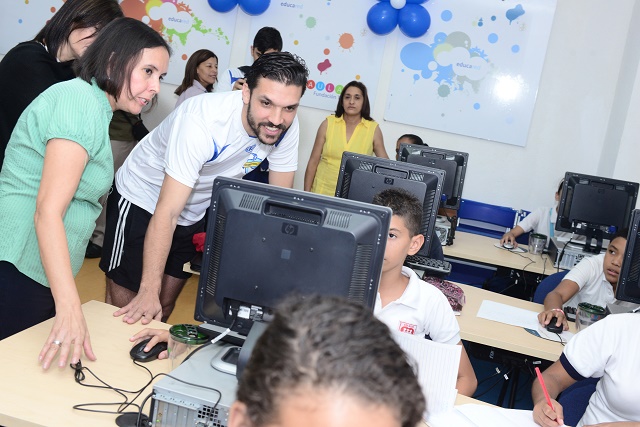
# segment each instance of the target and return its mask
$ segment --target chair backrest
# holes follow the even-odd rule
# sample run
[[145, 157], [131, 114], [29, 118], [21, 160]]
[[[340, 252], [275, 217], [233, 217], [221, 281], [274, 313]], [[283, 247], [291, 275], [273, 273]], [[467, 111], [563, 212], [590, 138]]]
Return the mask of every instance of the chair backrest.
[[539, 283], [535, 291], [533, 298], [533, 302], [541, 304], [543, 303], [546, 296], [549, 292], [556, 288], [556, 287], [563, 279], [570, 270], [565, 270], [549, 275]]
[[466, 199], [462, 199], [458, 212], [459, 224], [457, 228], [459, 230], [484, 235], [491, 237], [501, 237], [508, 228], [513, 228], [516, 221], [517, 210], [507, 207], [489, 204]]
[[563, 406], [564, 421], [565, 425], [577, 425], [577, 424], [584, 414], [588, 405], [591, 395], [595, 392], [597, 383], [600, 378], [587, 378], [573, 384], [562, 392], [558, 398], [558, 402]]

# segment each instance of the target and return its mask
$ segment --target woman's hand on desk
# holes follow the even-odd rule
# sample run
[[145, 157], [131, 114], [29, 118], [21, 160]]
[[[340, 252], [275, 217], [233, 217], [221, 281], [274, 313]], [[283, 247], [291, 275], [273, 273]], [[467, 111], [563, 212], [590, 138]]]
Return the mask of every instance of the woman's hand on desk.
[[539, 425], [546, 427], [555, 427], [564, 425], [563, 420], [564, 419], [563, 412], [563, 407], [555, 400], [551, 398], [551, 402], [554, 408], [550, 407], [546, 399], [542, 399], [535, 404], [533, 410], [533, 420]]
[[[149, 328], [147, 328], [140, 331], [133, 336], [129, 338], [129, 341], [136, 343], [143, 341], [147, 339], [150, 339], [146, 346], [145, 351], [149, 351], [157, 344], [161, 342], [168, 342], [169, 338], [169, 332], [168, 330]], [[167, 349], [158, 355], [158, 359], [166, 359], [168, 355]]]
[[556, 317], [558, 321], [562, 324], [563, 330], [568, 330], [569, 328], [565, 313], [562, 309], [552, 309], [550, 310], [546, 310], [538, 314], [538, 319], [540, 324], [545, 327], [549, 324], [553, 317]]
[[42, 364], [43, 369], [48, 369], [58, 354], [58, 366], [63, 369], [69, 362], [74, 364], [79, 361], [83, 351], [89, 360], [97, 360], [92, 348], [89, 333], [81, 307], [60, 307], [56, 304], [56, 313], [53, 326], [48, 338], [39, 355], [39, 360]]

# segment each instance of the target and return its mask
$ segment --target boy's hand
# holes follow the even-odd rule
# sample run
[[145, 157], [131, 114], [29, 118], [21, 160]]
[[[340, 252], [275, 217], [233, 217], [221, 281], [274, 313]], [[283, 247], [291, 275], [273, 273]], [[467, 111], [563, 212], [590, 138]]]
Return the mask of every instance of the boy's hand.
[[232, 90], [242, 90], [242, 88], [245, 82], [245, 79], [243, 78], [236, 80], [233, 85]]
[[[147, 328], [140, 331], [133, 336], [129, 338], [130, 341], [136, 343], [149, 339], [150, 340], [145, 347], [144, 350], [146, 352], [150, 351], [157, 343], [162, 342], [168, 342], [169, 338], [169, 332], [168, 330], [149, 328]], [[168, 356], [168, 352], [165, 350], [158, 355], [158, 359], [166, 359]]]
[[569, 329], [567, 320], [564, 311], [560, 309], [554, 309], [550, 310], [546, 310], [538, 314], [538, 319], [540, 324], [546, 327], [554, 316], [558, 319], [556, 325], [562, 324], [563, 328], [565, 331]]
[[546, 399], [542, 399], [534, 405], [533, 412], [533, 420], [539, 425], [547, 427], [563, 426], [563, 407], [556, 400], [552, 399], [551, 400], [553, 408], [548, 405]]
[[506, 243], [510, 244], [514, 247], [512, 248], [517, 248], [518, 244], [516, 241], [516, 236], [510, 231], [509, 231], [505, 233], [500, 241], [500, 244], [503, 245]]

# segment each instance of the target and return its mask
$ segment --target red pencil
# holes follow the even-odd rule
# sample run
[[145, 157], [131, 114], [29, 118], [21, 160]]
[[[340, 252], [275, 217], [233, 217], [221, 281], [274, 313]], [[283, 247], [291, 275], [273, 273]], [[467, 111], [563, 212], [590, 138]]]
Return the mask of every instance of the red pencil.
[[556, 410], [553, 407], [551, 400], [540, 370], [538, 367], [535, 367], [536, 374], [541, 386], [548, 404], [551, 408], [552, 410]]

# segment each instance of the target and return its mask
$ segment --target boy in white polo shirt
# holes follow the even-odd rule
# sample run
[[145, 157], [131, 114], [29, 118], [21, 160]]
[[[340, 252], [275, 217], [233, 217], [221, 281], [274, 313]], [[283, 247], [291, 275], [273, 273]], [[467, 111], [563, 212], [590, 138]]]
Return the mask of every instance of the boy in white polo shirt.
[[614, 237], [609, 244], [604, 254], [583, 258], [563, 279], [554, 290], [548, 293], [544, 301], [544, 311], [538, 315], [539, 322], [543, 325], [547, 325], [553, 317], [557, 317], [557, 325], [564, 324], [564, 330], [568, 330], [568, 324], [562, 307], [577, 308], [578, 304], [584, 302], [604, 307], [615, 300], [615, 291], [626, 246], [628, 229], [626, 228], [617, 231]]
[[[373, 200], [374, 204], [390, 207], [393, 212], [385, 253], [379, 289], [374, 310], [374, 314], [392, 330], [422, 336], [436, 342], [461, 345], [459, 329], [455, 316], [444, 294], [433, 286], [421, 280], [413, 270], [403, 265], [406, 256], [416, 254], [424, 242], [424, 236], [419, 232], [422, 216], [422, 209], [419, 200], [407, 191], [396, 189], [387, 189], [376, 195]], [[463, 346], [458, 374], [457, 387], [459, 393], [471, 397], [477, 388], [477, 380], [466, 351]]]
[[[542, 374], [550, 399], [556, 399], [561, 392], [577, 381], [593, 377], [600, 377], [586, 410], [576, 427], [589, 426], [637, 426], [640, 419], [640, 405], [638, 405], [638, 395], [640, 391], [640, 366], [637, 357], [640, 352], [640, 341], [637, 336], [640, 325], [640, 314], [632, 313], [624, 313], [607, 316], [574, 336], [565, 347], [559, 359]], [[564, 416], [562, 406], [555, 400], [551, 401], [553, 408], [549, 407], [540, 383], [536, 379], [532, 387], [532, 398], [534, 403], [533, 416], [535, 422], [540, 425], [547, 426], [563, 425]]]

